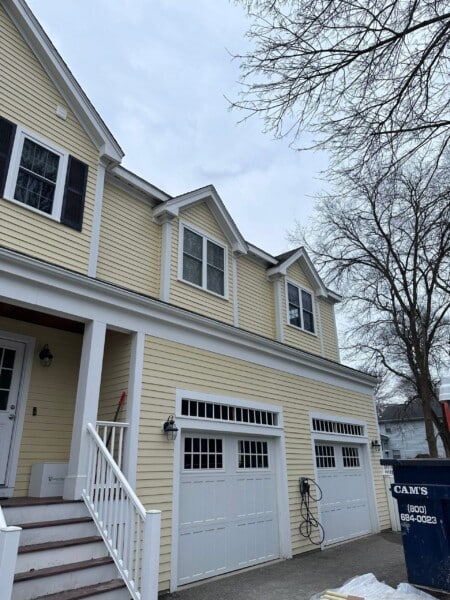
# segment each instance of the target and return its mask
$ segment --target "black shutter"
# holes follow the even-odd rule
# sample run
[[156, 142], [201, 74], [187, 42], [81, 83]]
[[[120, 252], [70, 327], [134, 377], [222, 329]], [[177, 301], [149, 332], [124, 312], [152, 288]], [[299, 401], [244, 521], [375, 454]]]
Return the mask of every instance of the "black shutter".
[[4, 196], [4, 189], [6, 181], [10, 160], [16, 129], [16, 125], [0, 117], [0, 197]]
[[79, 231], [82, 230], [83, 215], [88, 166], [72, 156], [69, 156], [66, 181], [61, 216], [61, 223]]

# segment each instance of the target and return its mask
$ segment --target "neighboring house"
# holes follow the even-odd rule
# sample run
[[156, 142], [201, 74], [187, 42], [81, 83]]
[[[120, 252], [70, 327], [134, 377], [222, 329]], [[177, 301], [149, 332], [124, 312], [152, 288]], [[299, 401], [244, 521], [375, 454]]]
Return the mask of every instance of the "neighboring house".
[[[412, 401], [412, 402], [401, 404], [387, 404], [380, 407], [378, 420], [380, 428], [383, 458], [403, 459], [410, 458], [415, 458], [422, 455], [428, 455], [429, 451], [426, 435], [425, 426], [423, 415], [423, 409], [420, 401]], [[435, 428], [439, 457], [445, 457], [445, 453], [441, 439]], [[441, 408], [437, 402], [436, 410], [441, 412]]]
[[[159, 590], [167, 590], [219, 574], [312, 550], [314, 546], [301, 533], [299, 477], [315, 478], [323, 490], [323, 500], [311, 506], [325, 528], [325, 546], [390, 527], [379, 454], [370, 447], [379, 434], [373, 399], [374, 378], [340, 364], [334, 310], [340, 297], [325, 287], [303, 247], [276, 258], [245, 241], [213, 185], [172, 197], [120, 166], [123, 152], [22, 0], [0, 0], [0, 425], [0, 497], [26, 504], [33, 469], [32, 491], [38, 489], [45, 464], [62, 463], [64, 485], [59, 492], [68, 500], [84, 499], [108, 542], [131, 591], [148, 584], [158, 563], [158, 514], [145, 517], [156, 526], [142, 526], [142, 509], [130, 489], [134, 489], [145, 509], [161, 510]], [[106, 447], [95, 434], [94, 429], [112, 431], [102, 437], [121, 467], [115, 466]], [[162, 431], [163, 422], [179, 430], [174, 443]], [[119, 426], [112, 423], [123, 390], [128, 393], [118, 415]], [[140, 554], [141, 535], [149, 542]], [[81, 552], [73, 550], [72, 563]]]

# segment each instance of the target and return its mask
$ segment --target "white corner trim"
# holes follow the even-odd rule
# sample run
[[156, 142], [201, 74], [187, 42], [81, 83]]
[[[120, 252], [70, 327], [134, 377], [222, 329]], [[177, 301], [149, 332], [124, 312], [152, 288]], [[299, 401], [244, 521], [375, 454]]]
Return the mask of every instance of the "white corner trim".
[[95, 196], [94, 207], [94, 211], [92, 223], [91, 239], [88, 272], [88, 276], [92, 277], [96, 277], [99, 249], [101, 224], [102, 218], [102, 212], [106, 167], [104, 161], [100, 160], [98, 164], [97, 171]]
[[283, 308], [282, 295], [284, 290], [283, 281], [284, 277], [280, 276], [273, 279], [275, 302], [275, 315], [276, 335], [277, 342], [284, 343], [284, 329]]
[[232, 253], [232, 274], [233, 296], [233, 324], [235, 327], [239, 327], [239, 314], [238, 277], [237, 258], [236, 253]]
[[333, 303], [331, 307], [332, 311], [332, 315], [333, 325], [335, 335], [335, 339], [337, 355], [337, 361], [339, 362], [341, 361], [340, 350], [339, 340], [337, 327], [335, 310], [335, 306]]
[[317, 315], [317, 320], [315, 324], [316, 326], [317, 336], [319, 337], [320, 343], [321, 355], [325, 358], [325, 348], [323, 331], [322, 316], [320, 305], [320, 301], [314, 302], [314, 295], [313, 298], [313, 311], [315, 303], [316, 305], [315, 307]]
[[164, 302], [170, 302], [170, 287], [171, 273], [172, 251], [172, 233], [173, 223], [172, 219], [168, 218], [163, 220], [162, 227], [162, 238], [161, 259], [160, 282], [160, 299]]

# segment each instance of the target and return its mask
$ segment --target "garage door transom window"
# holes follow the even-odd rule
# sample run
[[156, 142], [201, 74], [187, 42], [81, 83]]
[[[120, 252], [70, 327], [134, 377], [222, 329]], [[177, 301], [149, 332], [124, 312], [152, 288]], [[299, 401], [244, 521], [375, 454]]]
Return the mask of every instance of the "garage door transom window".
[[201, 469], [223, 469], [223, 440], [219, 438], [193, 437], [185, 437], [184, 442], [184, 470]]
[[245, 423], [268, 426], [277, 426], [277, 413], [271, 411], [234, 406], [226, 404], [187, 399], [183, 399], [181, 409], [182, 416], [187, 416], [196, 418]]
[[336, 467], [335, 458], [334, 446], [323, 445], [316, 445], [315, 448], [316, 460], [316, 464], [317, 468], [332, 468]]
[[267, 441], [261, 441], [239, 440], [238, 443], [238, 469], [266, 469], [269, 467], [268, 446]]
[[342, 447], [343, 466], [347, 468], [356, 467], [360, 467], [359, 451], [357, 447]]

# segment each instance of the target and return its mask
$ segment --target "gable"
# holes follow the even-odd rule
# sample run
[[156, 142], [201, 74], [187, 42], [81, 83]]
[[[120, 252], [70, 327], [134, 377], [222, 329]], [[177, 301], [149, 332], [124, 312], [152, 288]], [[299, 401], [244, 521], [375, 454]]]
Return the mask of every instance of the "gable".
[[298, 261], [288, 267], [286, 275], [287, 279], [300, 286], [305, 288], [309, 290], [314, 290], [316, 286], [310, 275], [305, 273]]
[[180, 211], [179, 215], [179, 219], [187, 225], [191, 224], [192, 225], [203, 233], [217, 240], [226, 245], [228, 245], [228, 241], [226, 237], [211, 210], [206, 202], [200, 202], [188, 206]]

